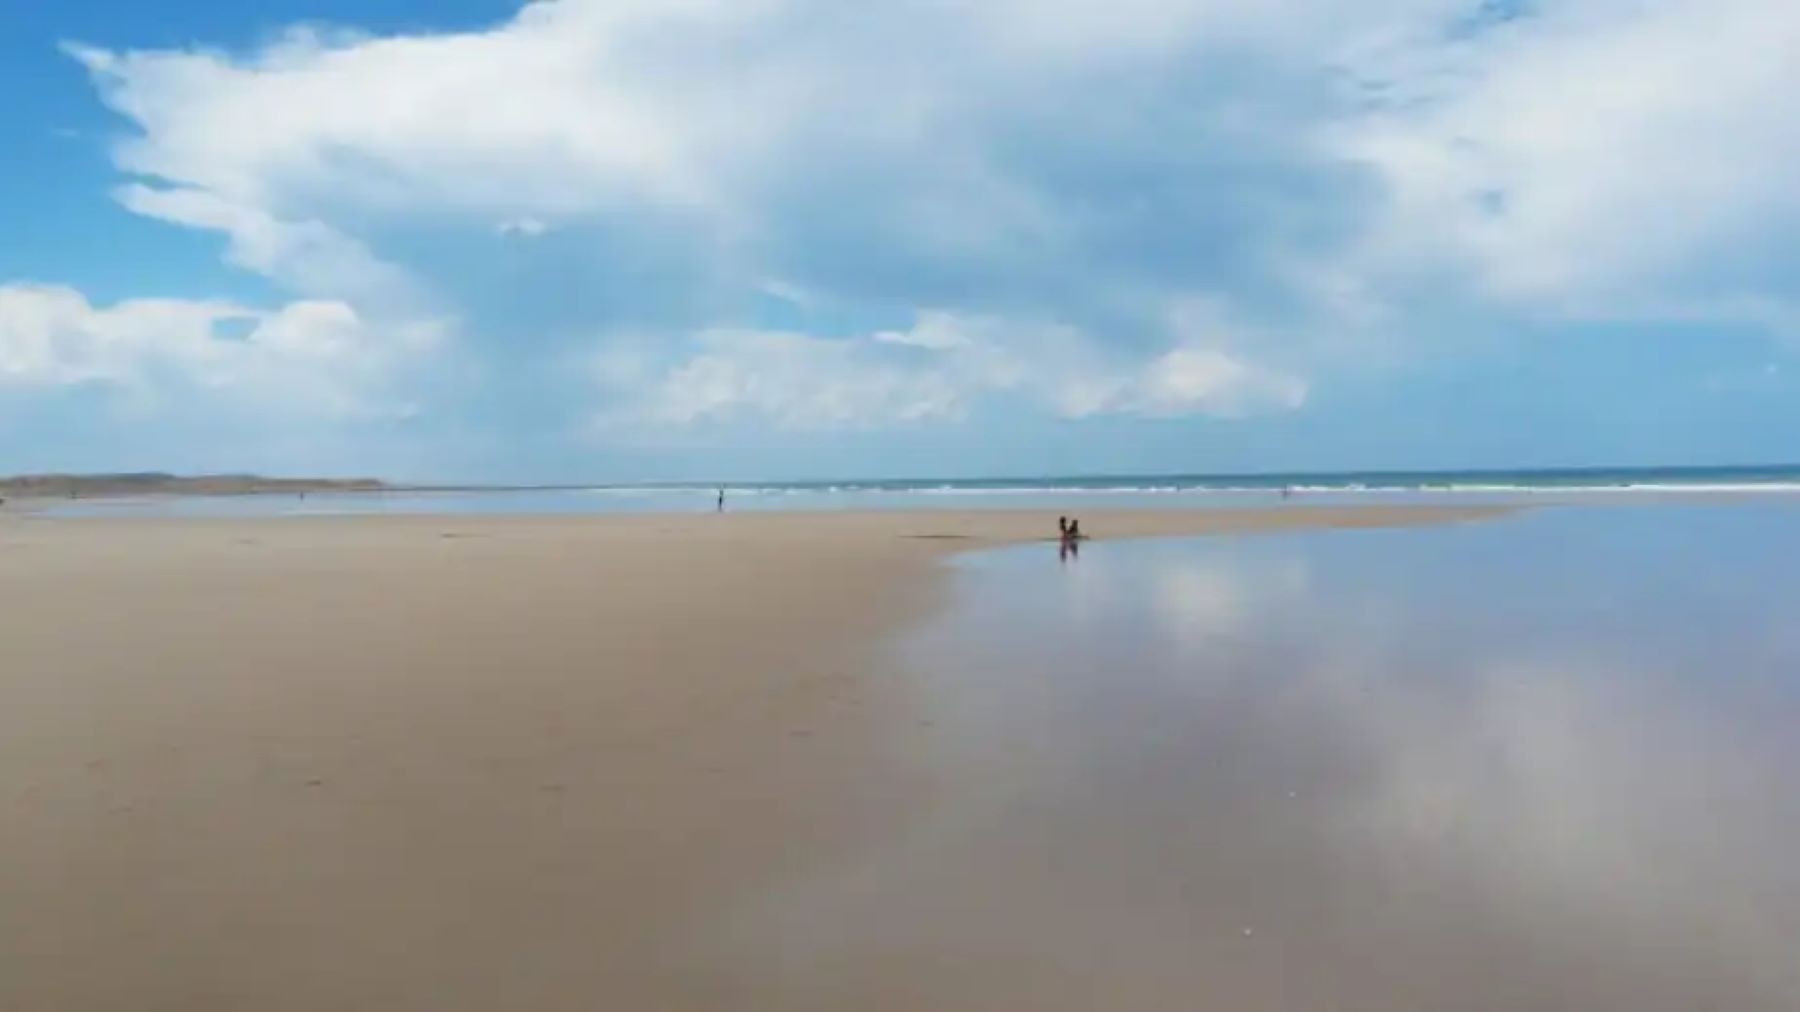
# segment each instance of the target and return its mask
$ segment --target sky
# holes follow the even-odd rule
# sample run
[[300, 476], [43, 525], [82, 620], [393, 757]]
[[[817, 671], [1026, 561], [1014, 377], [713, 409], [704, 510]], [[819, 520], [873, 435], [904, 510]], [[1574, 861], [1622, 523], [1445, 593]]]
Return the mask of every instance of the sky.
[[1358, 0], [446, 0], [0, 0], [0, 422], [0, 472], [158, 469], [508, 481], [803, 478], [1755, 463], [1800, 461], [1800, 116], [1800, 5], [1787, 0]]

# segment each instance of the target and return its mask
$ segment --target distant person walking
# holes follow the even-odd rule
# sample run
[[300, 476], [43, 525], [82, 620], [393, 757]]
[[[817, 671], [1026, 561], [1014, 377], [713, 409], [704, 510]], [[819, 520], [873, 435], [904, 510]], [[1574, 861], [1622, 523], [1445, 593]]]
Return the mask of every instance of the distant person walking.
[[720, 487], [717, 493], [716, 508], [716, 512], [723, 513], [725, 502], [725, 491], [724, 487]]

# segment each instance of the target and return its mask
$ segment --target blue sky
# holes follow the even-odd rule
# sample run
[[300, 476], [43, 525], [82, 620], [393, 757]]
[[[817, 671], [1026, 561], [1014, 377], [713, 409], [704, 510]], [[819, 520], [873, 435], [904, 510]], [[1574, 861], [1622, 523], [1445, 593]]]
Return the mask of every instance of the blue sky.
[[1111, 0], [892, 0], [852, 6], [825, 0], [261, 0], [231, 4], [76, 0], [9, 7], [0, 34], [0, 471], [164, 468], [509, 480], [927, 475], [1757, 462], [1799, 460], [1795, 342], [1800, 340], [1800, 124], [1785, 107], [1800, 88], [1800, 9], [1785, 0], [1366, 0]]

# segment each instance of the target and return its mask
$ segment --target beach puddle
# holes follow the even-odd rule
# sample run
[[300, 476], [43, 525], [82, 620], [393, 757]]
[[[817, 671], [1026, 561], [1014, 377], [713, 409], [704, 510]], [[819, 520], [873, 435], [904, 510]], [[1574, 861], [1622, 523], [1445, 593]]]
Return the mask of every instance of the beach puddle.
[[906, 643], [916, 702], [891, 743], [924, 771], [930, 800], [891, 837], [772, 886], [710, 928], [745, 1007], [1006, 1009], [1667, 1010], [1800, 1008], [1800, 861], [1799, 629], [1789, 588], [1800, 541], [1800, 509], [1745, 507], [1562, 510], [1461, 527], [1178, 541], [1094, 542], [1069, 561], [1042, 544], [977, 554], [958, 562], [951, 608]]

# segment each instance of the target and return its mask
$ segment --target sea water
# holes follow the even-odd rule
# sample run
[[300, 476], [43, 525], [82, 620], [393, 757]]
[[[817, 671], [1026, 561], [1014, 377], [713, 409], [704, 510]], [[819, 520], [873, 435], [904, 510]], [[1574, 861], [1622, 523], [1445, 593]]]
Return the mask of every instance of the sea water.
[[343, 494], [285, 494], [60, 501], [47, 506], [51, 515], [77, 516], [142, 514], [208, 516], [372, 514], [571, 514], [711, 511], [722, 487], [729, 511], [982, 508], [1095, 509], [1420, 503], [1523, 503], [1662, 500], [1672, 498], [1800, 498], [1800, 466], [1747, 467], [1524, 470], [1305, 472], [1249, 474], [1157, 474], [1118, 476], [1047, 476], [996, 478], [624, 483], [557, 487], [412, 490]]

